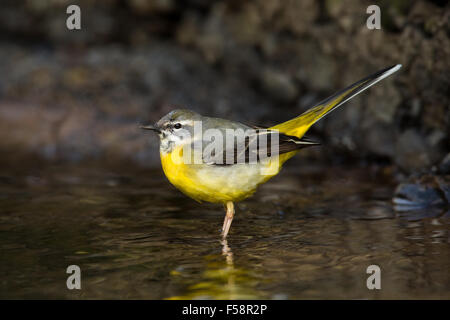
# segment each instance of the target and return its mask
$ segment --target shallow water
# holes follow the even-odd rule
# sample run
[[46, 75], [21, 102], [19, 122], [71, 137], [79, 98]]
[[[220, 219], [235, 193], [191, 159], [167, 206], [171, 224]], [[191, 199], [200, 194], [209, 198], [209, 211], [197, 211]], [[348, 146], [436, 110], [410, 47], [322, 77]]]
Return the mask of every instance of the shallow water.
[[[320, 167], [302, 168], [288, 167], [277, 177], [262, 187], [254, 197], [237, 205], [235, 219], [227, 242], [220, 241], [219, 230], [223, 221], [224, 211], [221, 205], [199, 204], [187, 198], [172, 187], [158, 170], [107, 169], [93, 166], [47, 166], [43, 169], [31, 168], [0, 172], [0, 298], [50, 298], [89, 299], [106, 298], [161, 299], [291, 299], [340, 298], [362, 299], [401, 298], [450, 298], [450, 265], [449, 214], [445, 208], [396, 213], [390, 202], [394, 186], [381, 172], [371, 168], [330, 168], [325, 171]], [[66, 267], [74, 264], [80, 266], [82, 290], [66, 289]], [[381, 267], [381, 290], [368, 290], [366, 267], [375, 264]]]

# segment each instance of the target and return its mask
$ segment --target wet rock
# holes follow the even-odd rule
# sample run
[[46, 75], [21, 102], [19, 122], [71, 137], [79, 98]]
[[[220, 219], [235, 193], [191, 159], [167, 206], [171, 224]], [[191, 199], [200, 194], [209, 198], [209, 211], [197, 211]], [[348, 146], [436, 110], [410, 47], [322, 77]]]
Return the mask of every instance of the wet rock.
[[436, 181], [446, 200], [448, 205], [450, 202], [450, 175], [444, 175], [442, 176], [438, 176], [436, 177]]
[[397, 211], [403, 211], [423, 209], [424, 208], [437, 206], [442, 207], [449, 205], [450, 176], [442, 176], [424, 175], [419, 178], [410, 180], [410, 182], [400, 184], [395, 191], [395, 195], [393, 199], [393, 202]]

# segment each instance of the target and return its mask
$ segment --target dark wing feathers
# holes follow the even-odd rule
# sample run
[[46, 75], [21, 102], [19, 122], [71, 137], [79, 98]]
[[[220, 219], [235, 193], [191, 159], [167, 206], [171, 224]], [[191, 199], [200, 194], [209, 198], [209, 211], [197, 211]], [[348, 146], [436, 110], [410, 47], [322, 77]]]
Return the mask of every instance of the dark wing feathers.
[[[237, 148], [237, 143], [234, 144], [234, 148], [230, 149], [225, 148], [222, 155], [217, 155], [216, 159], [222, 159], [222, 161], [212, 161], [209, 159], [208, 163], [215, 165], [230, 165], [245, 161], [245, 163], [249, 163], [252, 161], [259, 161], [272, 155], [272, 150], [277, 144], [275, 139], [278, 137], [278, 153], [281, 154], [320, 144], [305, 137], [300, 138], [283, 134], [279, 132], [259, 127], [254, 127], [256, 130], [256, 134], [251, 136], [247, 136], [245, 140], [245, 147], [238, 151]], [[261, 143], [260, 136], [264, 134], [267, 135], [266, 143]], [[227, 163], [227, 156], [232, 159], [232, 163]], [[233, 154], [231, 157], [229, 153]]]

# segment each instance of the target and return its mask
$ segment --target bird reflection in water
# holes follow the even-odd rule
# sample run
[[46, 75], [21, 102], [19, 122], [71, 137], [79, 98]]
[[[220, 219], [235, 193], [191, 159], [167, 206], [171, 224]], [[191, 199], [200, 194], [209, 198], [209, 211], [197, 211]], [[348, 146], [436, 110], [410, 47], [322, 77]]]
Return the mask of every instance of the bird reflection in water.
[[231, 249], [228, 245], [228, 241], [224, 238], [221, 242], [222, 246], [222, 253], [225, 257], [226, 262], [227, 266], [226, 268], [228, 269], [226, 273], [227, 275], [228, 273], [228, 286], [231, 297], [235, 284], [235, 278], [234, 267], [233, 254]]

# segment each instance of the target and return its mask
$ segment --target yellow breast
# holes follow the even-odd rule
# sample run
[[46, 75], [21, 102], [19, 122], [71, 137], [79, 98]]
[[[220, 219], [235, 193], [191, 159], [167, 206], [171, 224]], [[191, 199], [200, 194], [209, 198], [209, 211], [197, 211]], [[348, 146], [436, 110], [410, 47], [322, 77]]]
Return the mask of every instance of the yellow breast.
[[160, 153], [161, 161], [164, 172], [170, 182], [182, 192], [192, 198], [198, 201], [205, 201], [215, 203], [225, 203], [228, 201], [240, 201], [248, 197], [254, 193], [259, 185], [265, 182], [278, 173], [282, 165], [288, 158], [292, 157], [295, 153], [281, 155], [279, 159], [272, 160], [266, 163], [248, 164], [239, 164], [224, 166], [201, 164], [187, 164], [183, 163], [183, 151], [182, 147], [178, 147], [170, 153]]

